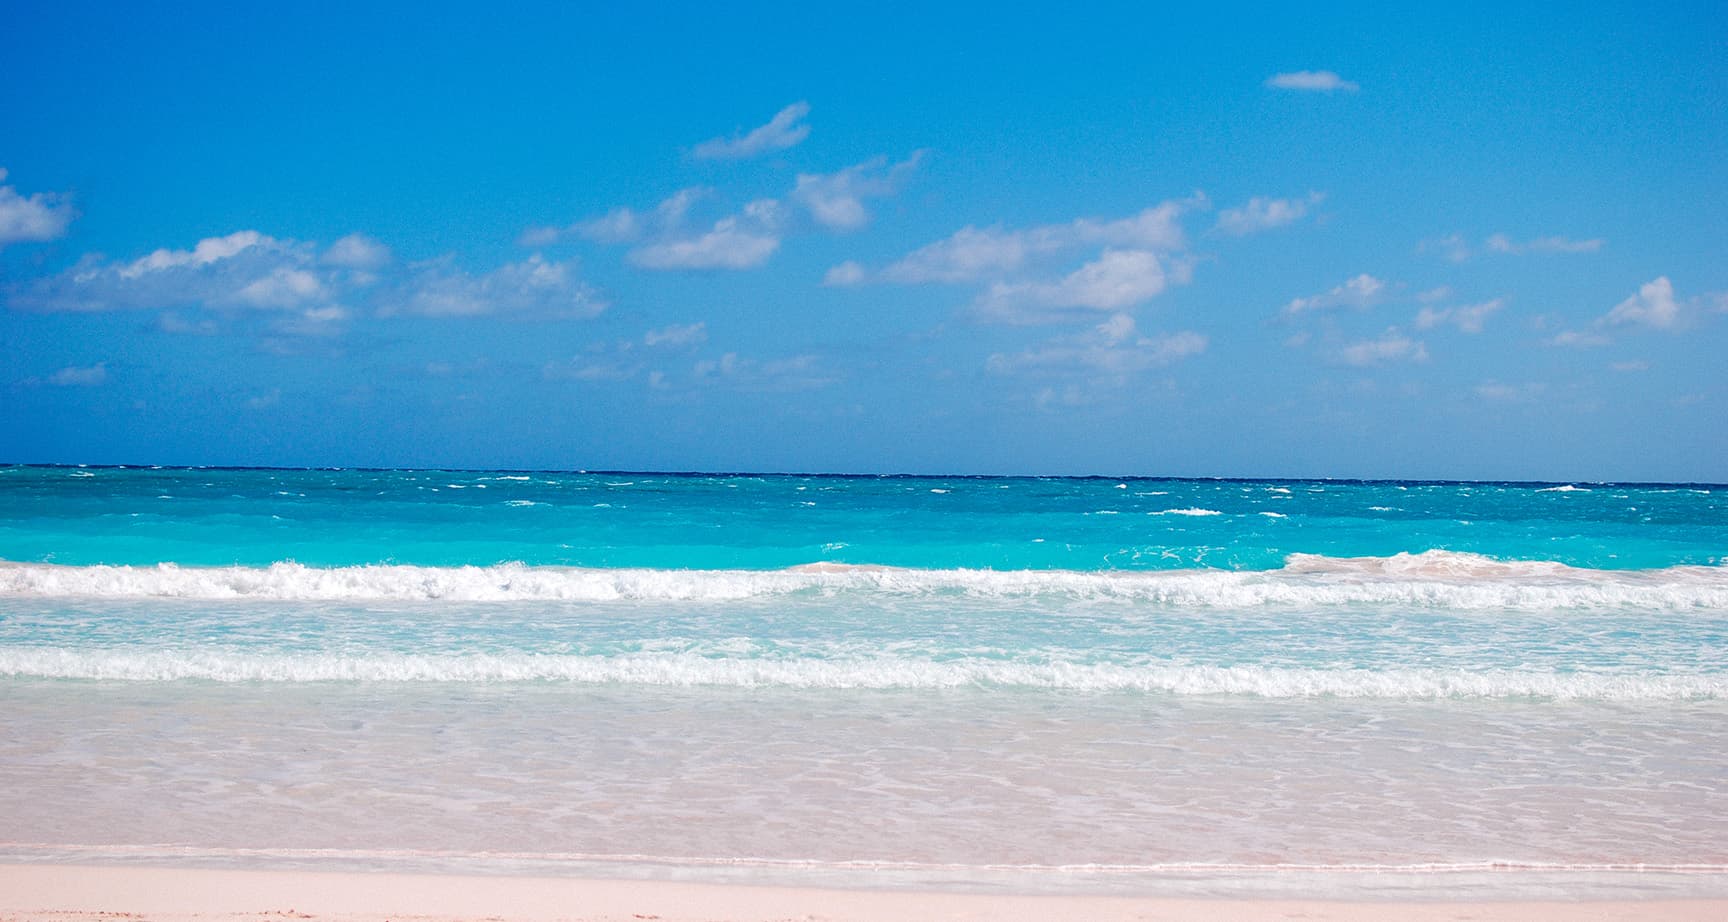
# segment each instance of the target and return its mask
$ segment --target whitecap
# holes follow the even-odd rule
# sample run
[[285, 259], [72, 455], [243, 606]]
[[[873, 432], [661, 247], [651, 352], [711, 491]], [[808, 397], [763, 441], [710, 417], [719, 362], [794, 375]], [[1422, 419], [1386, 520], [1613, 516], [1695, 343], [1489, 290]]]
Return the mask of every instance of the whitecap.
[[87, 566], [0, 562], [0, 594], [30, 597], [161, 598], [216, 600], [593, 601], [628, 600], [725, 600], [803, 593], [885, 595], [958, 594], [982, 598], [1045, 596], [1177, 608], [1228, 608], [1369, 605], [1474, 611], [1523, 610], [1728, 611], [1728, 566], [1681, 566], [1651, 570], [1594, 570], [1546, 561], [1503, 561], [1475, 554], [1435, 550], [1413, 554], [1350, 558], [1292, 553], [1281, 569], [1258, 571], [1203, 569], [1124, 571], [924, 569], [832, 564], [776, 570], [717, 570], [599, 569], [509, 564], [454, 567], [379, 565], [321, 568], [285, 561], [263, 567]]

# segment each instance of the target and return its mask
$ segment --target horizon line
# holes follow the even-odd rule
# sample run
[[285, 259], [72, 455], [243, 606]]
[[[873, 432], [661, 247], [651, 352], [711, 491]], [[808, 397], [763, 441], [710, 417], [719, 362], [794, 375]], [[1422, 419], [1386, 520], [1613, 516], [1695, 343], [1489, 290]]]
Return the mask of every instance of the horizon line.
[[1728, 482], [1699, 481], [1552, 479], [1487, 479], [1371, 477], [1110, 474], [984, 474], [895, 472], [888, 473], [813, 471], [685, 470], [642, 470], [618, 468], [446, 467], [322, 465], [318, 466], [266, 465], [40, 462], [0, 461], [0, 468], [210, 471], [346, 472], [397, 473], [527, 473], [599, 476], [627, 475], [692, 478], [713, 477], [791, 477], [849, 479], [959, 479], [984, 480], [1035, 479], [1051, 480], [1188, 481], [1299, 483], [1546, 486], [1576, 484], [1610, 487], [1703, 487], [1728, 489]]

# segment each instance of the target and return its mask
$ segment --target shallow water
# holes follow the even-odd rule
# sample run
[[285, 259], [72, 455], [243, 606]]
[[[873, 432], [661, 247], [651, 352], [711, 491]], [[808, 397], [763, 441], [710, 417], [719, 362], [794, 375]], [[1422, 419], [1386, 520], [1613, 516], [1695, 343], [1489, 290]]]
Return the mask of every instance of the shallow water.
[[1728, 516], [1719, 487], [946, 479], [0, 468], [0, 804], [0, 855], [27, 860], [169, 860], [227, 864], [344, 864], [1033, 889], [1205, 892], [1419, 892], [1675, 894], [1728, 892]]

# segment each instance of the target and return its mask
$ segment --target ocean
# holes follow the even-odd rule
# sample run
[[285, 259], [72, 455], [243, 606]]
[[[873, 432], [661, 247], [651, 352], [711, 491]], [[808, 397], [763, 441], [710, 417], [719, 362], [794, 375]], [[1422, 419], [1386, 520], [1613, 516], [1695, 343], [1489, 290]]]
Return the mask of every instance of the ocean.
[[1705, 484], [1564, 484], [339, 470], [261, 470], [0, 466], [0, 859], [426, 869], [1010, 890], [1208, 894], [1725, 895], [1728, 880], [1728, 487]]

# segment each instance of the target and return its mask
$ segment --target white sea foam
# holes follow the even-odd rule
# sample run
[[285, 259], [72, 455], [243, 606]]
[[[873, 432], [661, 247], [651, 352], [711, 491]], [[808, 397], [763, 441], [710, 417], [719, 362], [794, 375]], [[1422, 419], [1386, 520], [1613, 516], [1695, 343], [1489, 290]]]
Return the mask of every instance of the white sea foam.
[[899, 656], [788, 658], [721, 657], [692, 653], [651, 653], [608, 656], [533, 654], [295, 654], [242, 652], [219, 648], [164, 650], [0, 647], [0, 677], [124, 681], [485, 683], [490, 682], [546, 682], [571, 684], [816, 689], [885, 689], [1010, 688], [1289, 698], [1485, 699], [1520, 698], [1621, 701], [1728, 699], [1728, 675], [1633, 675], [1505, 670], [1388, 669], [1384, 670], [1001, 661], [972, 658], [936, 660]]
[[1203, 508], [1192, 507], [1188, 508], [1172, 509], [1149, 513], [1155, 515], [1177, 515], [1197, 517], [1216, 516], [1223, 514], [1219, 511]]
[[0, 563], [0, 594], [31, 597], [169, 598], [194, 600], [423, 601], [509, 601], [726, 600], [805, 593], [954, 594], [985, 598], [1046, 596], [1174, 607], [1227, 608], [1368, 605], [1437, 609], [1549, 611], [1579, 609], [1690, 610], [1728, 611], [1728, 566], [1686, 566], [1640, 571], [1593, 570], [1540, 561], [1502, 561], [1467, 553], [1433, 551], [1387, 557], [1338, 558], [1294, 553], [1282, 569], [1266, 571], [1186, 570], [1157, 571], [933, 570], [826, 563], [766, 571], [721, 570], [595, 569], [510, 564], [456, 567], [385, 565], [320, 568], [285, 561], [264, 567], [98, 566]]
[[1587, 488], [1579, 487], [1575, 485], [1567, 484], [1551, 487], [1538, 489], [1536, 492], [1593, 492]]

